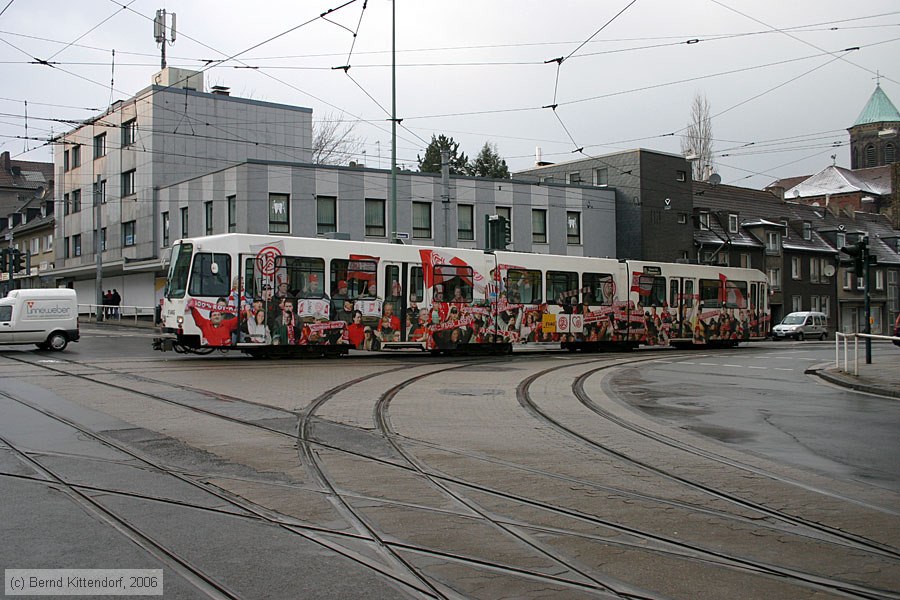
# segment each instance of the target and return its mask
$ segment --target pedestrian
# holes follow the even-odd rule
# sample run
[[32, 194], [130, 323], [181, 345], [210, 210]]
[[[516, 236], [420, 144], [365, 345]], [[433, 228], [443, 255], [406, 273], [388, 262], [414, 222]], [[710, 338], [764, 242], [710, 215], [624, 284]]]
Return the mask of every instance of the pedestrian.
[[120, 295], [115, 288], [112, 291], [111, 299], [112, 301], [111, 303], [113, 307], [113, 314], [117, 319], [120, 315], [120, 307], [122, 299]]
[[[104, 317], [109, 317], [111, 313], [112, 297], [112, 291], [108, 289], [102, 298], [102, 309]], [[101, 310], [99, 307], [97, 311]]]

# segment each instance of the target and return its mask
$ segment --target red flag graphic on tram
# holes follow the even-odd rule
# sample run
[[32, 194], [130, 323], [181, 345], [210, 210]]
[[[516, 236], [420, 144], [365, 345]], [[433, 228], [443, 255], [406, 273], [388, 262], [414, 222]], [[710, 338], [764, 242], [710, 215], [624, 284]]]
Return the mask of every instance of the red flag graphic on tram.
[[642, 296], [648, 296], [651, 294], [653, 282], [654, 281], [653, 276], [646, 276], [641, 272], [636, 271], [632, 273], [632, 282], [630, 290], [637, 293]]
[[[424, 283], [425, 287], [429, 288], [433, 287], [435, 283], [442, 283], [439, 281], [435, 281], [434, 269], [435, 265], [451, 265], [459, 267], [471, 267], [468, 263], [454, 255], [451, 255], [437, 250], [425, 249], [420, 249], [420, 255], [423, 267]], [[472, 271], [475, 282], [471, 281], [468, 276], [458, 273], [467, 284], [471, 285], [477, 290], [483, 290], [484, 286], [484, 278], [478, 271], [473, 268]]]
[[376, 278], [377, 266], [379, 258], [374, 256], [354, 254], [349, 254], [348, 272], [347, 277], [350, 279], [355, 279], [368, 282], [375, 282]]

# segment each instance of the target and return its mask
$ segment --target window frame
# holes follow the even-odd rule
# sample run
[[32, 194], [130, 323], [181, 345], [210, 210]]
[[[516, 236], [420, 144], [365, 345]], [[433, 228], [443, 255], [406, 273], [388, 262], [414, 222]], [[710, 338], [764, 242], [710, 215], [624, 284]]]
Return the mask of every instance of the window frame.
[[700, 211], [698, 214], [698, 225], [700, 231], [706, 231], [710, 229], [710, 213], [707, 211]]
[[73, 234], [72, 239], [72, 253], [73, 257], [78, 257], [82, 255], [82, 246], [81, 242], [82, 236], [81, 234]]
[[185, 238], [189, 237], [189, 207], [185, 206], [180, 208], [181, 232], [181, 237]]
[[123, 247], [130, 247], [136, 245], [136, 221], [134, 220], [122, 222], [122, 243]]
[[[433, 214], [431, 202], [422, 202], [412, 201], [412, 239], [433, 239]], [[424, 210], [427, 211], [427, 217], [428, 225], [427, 230], [425, 227], [416, 225], [417, 217], [421, 223], [423, 215], [416, 215], [417, 209], [420, 211]]]
[[107, 136], [106, 132], [93, 136], [93, 156], [94, 160], [107, 156]]
[[236, 195], [230, 195], [226, 197], [228, 216], [228, 232], [232, 233], [236, 232], [237, 228], [236, 201]]
[[[289, 234], [291, 229], [290, 216], [290, 195], [283, 193], [276, 193], [270, 192], [268, 199], [268, 233], [273, 234]], [[283, 206], [279, 207], [279, 203], [283, 203]]]
[[802, 261], [801, 257], [797, 256], [793, 256], [791, 259], [791, 273], [792, 279], [796, 280], [800, 280], [802, 277]]
[[[475, 206], [472, 204], [457, 204], [457, 239], [464, 241], [475, 241]], [[466, 216], [469, 225], [468, 229], [463, 227], [463, 214], [468, 213]]]
[[734, 213], [731, 213], [728, 215], [729, 233], [735, 234], [739, 232], [739, 219], [738, 215]]
[[130, 146], [136, 142], [137, 126], [137, 118], [133, 118], [122, 123], [121, 127], [122, 131], [121, 140], [122, 149]]
[[608, 187], [609, 181], [608, 167], [599, 167], [594, 169], [594, 185], [598, 187]]
[[[580, 211], [566, 211], [566, 233], [567, 245], [582, 245], [582, 224], [581, 220], [582, 214]], [[572, 215], [575, 217], [575, 234], [571, 233], [572, 229], [570, 224]]]
[[[548, 244], [547, 229], [547, 209], [540, 208], [538, 209], [532, 209], [532, 243], [537, 244]], [[541, 227], [535, 227], [539, 223]], [[535, 217], [539, 217], [538, 221]]]
[[[323, 236], [329, 233], [333, 233], [338, 231], [338, 208], [337, 197], [324, 195], [316, 195], [316, 235]], [[323, 203], [330, 204], [331, 219], [327, 221], [323, 219], [323, 212], [322, 207]]]
[[[366, 198], [364, 202], [365, 210], [364, 218], [365, 222], [365, 237], [376, 237], [383, 238], [387, 237], [386, 220], [386, 200], [374, 198]], [[380, 223], [376, 221], [370, 223], [370, 217], [380, 217]]]
[[136, 194], [136, 169], [132, 169], [121, 173], [121, 196], [124, 197]]
[[170, 215], [168, 211], [161, 212], [161, 231], [162, 247], [168, 247], [170, 244]]
[[212, 235], [214, 231], [213, 218], [213, 201], [206, 201], [204, 204], [204, 210], [205, 232], [206, 235]]

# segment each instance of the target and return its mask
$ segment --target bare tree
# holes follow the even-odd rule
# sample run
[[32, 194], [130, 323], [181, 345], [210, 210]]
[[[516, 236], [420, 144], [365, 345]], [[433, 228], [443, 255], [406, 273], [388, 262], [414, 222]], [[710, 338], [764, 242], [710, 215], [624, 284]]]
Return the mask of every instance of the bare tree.
[[690, 122], [681, 142], [682, 152], [686, 157], [691, 157], [693, 179], [697, 181], [707, 181], [714, 170], [713, 151], [713, 138], [710, 111], [710, 105], [705, 95], [696, 92], [691, 107]]
[[327, 113], [323, 119], [316, 120], [313, 125], [312, 158], [314, 163], [319, 164], [338, 165], [347, 164], [363, 151], [364, 142], [354, 134], [357, 122], [345, 122], [342, 115], [336, 117], [331, 113]]

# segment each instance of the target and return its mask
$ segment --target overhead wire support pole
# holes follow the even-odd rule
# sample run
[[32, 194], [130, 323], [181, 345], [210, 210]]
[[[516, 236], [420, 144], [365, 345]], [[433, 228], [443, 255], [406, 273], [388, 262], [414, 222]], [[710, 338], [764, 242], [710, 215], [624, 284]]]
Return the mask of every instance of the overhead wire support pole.
[[396, 129], [397, 125], [396, 110], [396, 4], [398, 0], [392, 0], [392, 100], [391, 123], [392, 136], [391, 155], [391, 241], [396, 241], [397, 227], [397, 175], [396, 152], [397, 138]]
[[95, 243], [96, 283], [96, 306], [97, 311], [96, 322], [102, 321], [103, 303], [102, 274], [102, 250], [101, 233], [102, 235], [101, 220], [100, 175], [97, 175], [94, 185], [93, 194], [95, 233], [94, 239]]

